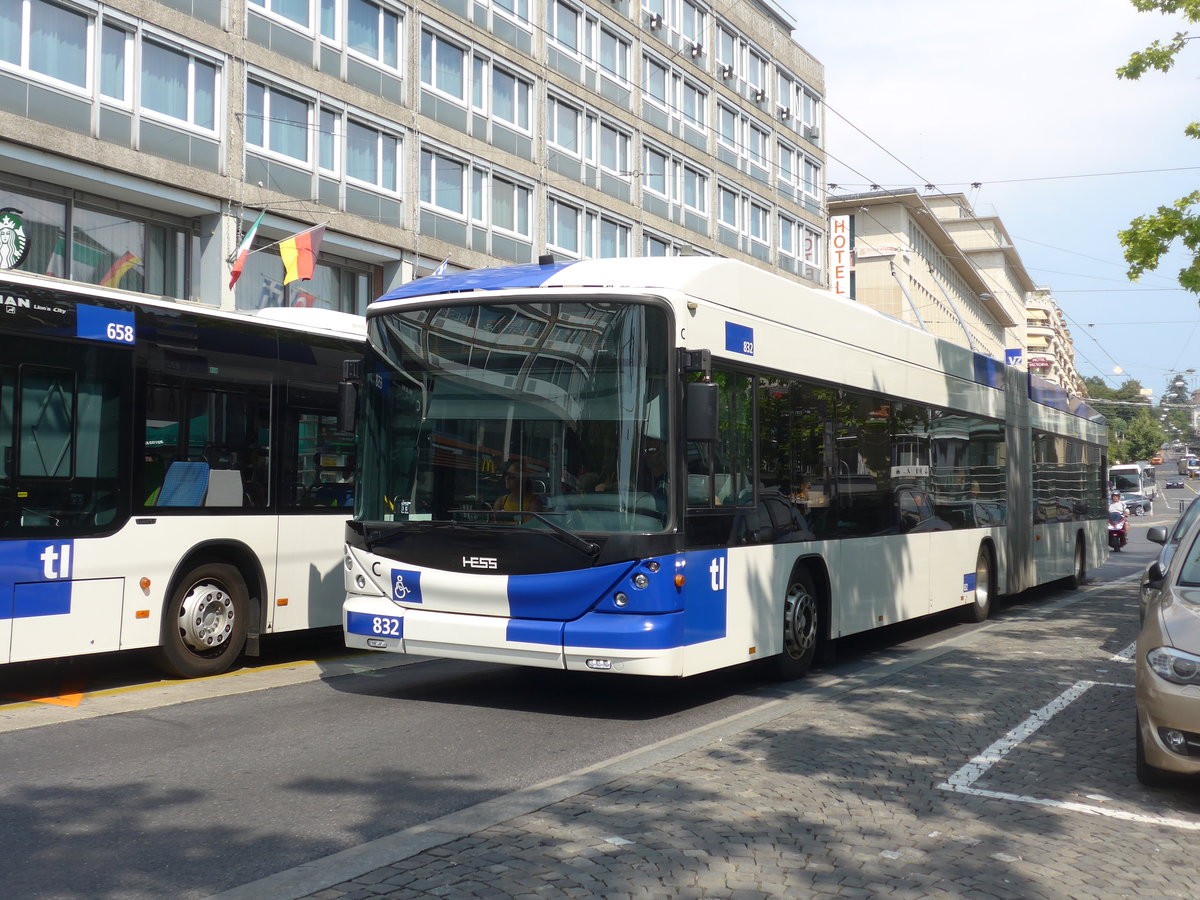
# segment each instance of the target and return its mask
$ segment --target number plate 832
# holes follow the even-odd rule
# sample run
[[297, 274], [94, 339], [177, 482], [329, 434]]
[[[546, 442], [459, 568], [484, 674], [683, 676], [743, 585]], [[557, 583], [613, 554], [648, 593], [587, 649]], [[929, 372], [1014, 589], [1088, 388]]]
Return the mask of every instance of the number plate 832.
[[398, 617], [376, 615], [354, 612], [348, 612], [347, 617], [347, 632], [355, 634], [370, 636], [401, 638], [403, 634], [403, 620]]

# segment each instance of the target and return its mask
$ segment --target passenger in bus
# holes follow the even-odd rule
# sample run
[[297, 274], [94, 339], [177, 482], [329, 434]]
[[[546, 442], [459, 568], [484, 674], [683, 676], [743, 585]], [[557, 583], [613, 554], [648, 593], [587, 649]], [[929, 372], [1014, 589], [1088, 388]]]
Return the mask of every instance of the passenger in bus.
[[[525, 511], [542, 512], [544, 507], [529, 478], [523, 476], [519, 462], [510, 461], [505, 467], [504, 482], [506, 492], [498, 497], [493, 504], [493, 512], [518, 513]], [[505, 524], [521, 524], [529, 517], [518, 515], [504, 515], [496, 517], [498, 522]]]

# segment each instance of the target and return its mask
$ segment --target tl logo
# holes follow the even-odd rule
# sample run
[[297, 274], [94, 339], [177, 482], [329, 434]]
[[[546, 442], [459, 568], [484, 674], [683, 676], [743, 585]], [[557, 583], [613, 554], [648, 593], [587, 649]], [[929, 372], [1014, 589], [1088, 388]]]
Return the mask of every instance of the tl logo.
[[43, 576], [48, 580], [69, 579], [71, 575], [71, 545], [65, 544], [56, 547], [54, 545], [46, 546], [40, 556], [43, 566]]
[[726, 557], [722, 555], [713, 558], [710, 563], [709, 568], [711, 579], [711, 588], [714, 592], [726, 590]]

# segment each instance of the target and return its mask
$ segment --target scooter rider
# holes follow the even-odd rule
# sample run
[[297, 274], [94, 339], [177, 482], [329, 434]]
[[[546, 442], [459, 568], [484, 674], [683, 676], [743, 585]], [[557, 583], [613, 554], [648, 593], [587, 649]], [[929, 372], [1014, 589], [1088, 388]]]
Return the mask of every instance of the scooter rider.
[[1128, 507], [1121, 499], [1119, 492], [1114, 491], [1111, 495], [1111, 500], [1109, 508], [1109, 513], [1119, 513], [1123, 516], [1128, 516]]

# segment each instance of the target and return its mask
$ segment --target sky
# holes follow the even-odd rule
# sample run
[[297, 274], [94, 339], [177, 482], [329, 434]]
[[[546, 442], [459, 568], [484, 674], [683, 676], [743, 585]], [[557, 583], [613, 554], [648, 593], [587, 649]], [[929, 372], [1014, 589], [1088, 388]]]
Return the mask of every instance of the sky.
[[1187, 122], [1200, 119], [1200, 42], [1185, 48], [1171, 73], [1149, 72], [1136, 81], [1119, 80], [1114, 72], [1135, 51], [1189, 29], [1181, 18], [1138, 12], [1128, 0], [854, 0], [843, 3], [778, 0], [798, 23], [792, 37], [825, 66], [827, 181], [840, 186], [830, 194], [934, 184], [939, 191], [965, 193], [978, 213], [999, 215], [1034, 283], [1051, 288], [1071, 331], [1081, 376], [1101, 376], [1113, 388], [1134, 377], [1158, 399], [1172, 374], [1192, 369], [1191, 388], [1200, 389], [1200, 298], [1178, 288], [1176, 276], [1186, 257], [1175, 249], [1156, 271], [1131, 284], [1116, 234], [1131, 221], [1200, 187], [1200, 142], [1182, 135]]

